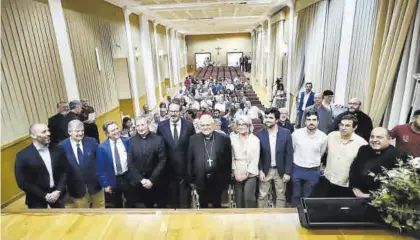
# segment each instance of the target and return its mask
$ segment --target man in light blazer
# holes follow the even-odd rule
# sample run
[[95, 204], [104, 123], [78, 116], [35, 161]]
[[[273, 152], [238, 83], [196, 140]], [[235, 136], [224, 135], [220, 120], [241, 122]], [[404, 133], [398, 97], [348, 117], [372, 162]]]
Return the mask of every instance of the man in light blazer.
[[297, 112], [296, 127], [299, 128], [301, 127], [301, 121], [303, 114], [307, 107], [314, 105], [315, 101], [314, 100], [315, 94], [316, 93], [312, 92], [312, 83], [309, 82], [305, 84], [305, 92], [301, 92], [299, 96], [300, 96], [299, 101]]
[[[104, 188], [105, 194], [106, 208], [120, 208], [124, 207], [131, 208], [134, 206], [134, 201], [131, 194], [133, 189], [130, 185], [128, 170], [127, 153], [129, 149], [129, 137], [121, 137], [121, 132], [118, 125], [115, 121], [107, 121], [103, 124], [102, 128], [108, 138], [99, 145], [97, 152], [97, 168], [100, 185]], [[124, 205], [124, 199], [126, 200]]]
[[73, 200], [75, 208], [88, 208], [91, 206], [94, 208], [103, 208], [105, 203], [103, 191], [99, 183], [96, 167], [96, 152], [98, 145], [96, 139], [84, 136], [84, 124], [79, 120], [71, 120], [68, 125], [68, 134], [71, 136], [60, 143], [60, 146], [63, 147], [66, 153], [68, 161], [67, 180], [67, 189], [69, 194]]
[[65, 192], [66, 172], [66, 155], [62, 148], [50, 145], [50, 133], [46, 124], [37, 123], [30, 126], [29, 133], [32, 139], [33, 143], [18, 153], [16, 157], [15, 168], [15, 174], [17, 183], [20, 189], [24, 191], [26, 195], [25, 203], [29, 209], [38, 208], [48, 208], [49, 205], [52, 208], [64, 208], [64, 201], [63, 197]]
[[277, 108], [273, 108], [266, 110], [264, 121], [266, 128], [259, 131], [256, 134], [260, 141], [260, 150], [259, 173], [260, 181], [258, 199], [258, 208], [264, 208], [268, 207], [268, 194], [270, 190], [272, 181], [274, 182], [277, 199], [276, 200], [276, 208], [280, 208], [285, 207], [286, 197], [285, 199], [286, 184], [290, 179], [292, 173], [293, 163], [293, 151], [292, 138], [290, 133], [288, 130], [278, 127], [277, 121], [279, 121], [280, 113]]

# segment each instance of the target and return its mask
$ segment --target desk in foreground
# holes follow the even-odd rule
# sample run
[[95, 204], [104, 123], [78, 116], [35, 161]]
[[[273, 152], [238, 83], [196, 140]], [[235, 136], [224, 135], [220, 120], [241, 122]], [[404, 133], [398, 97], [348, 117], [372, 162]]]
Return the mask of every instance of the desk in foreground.
[[148, 240], [169, 239], [190, 239], [194, 240], [215, 239], [227, 240], [232, 239], [244, 240], [249, 239], [283, 239], [287, 240], [300, 239], [318, 239], [322, 240], [335, 239], [339, 240], [348, 239], [376, 239], [380, 240], [397, 239], [408, 239], [389, 232], [380, 230], [342, 230], [338, 229], [324, 230], [308, 230], [300, 227], [298, 216], [295, 209], [232, 209], [210, 210], [164, 210], [160, 212], [155, 210], [84, 210], [62, 209], [64, 210], [26, 211], [6, 211], [2, 213], [2, 239], [98, 239], [144, 239]]

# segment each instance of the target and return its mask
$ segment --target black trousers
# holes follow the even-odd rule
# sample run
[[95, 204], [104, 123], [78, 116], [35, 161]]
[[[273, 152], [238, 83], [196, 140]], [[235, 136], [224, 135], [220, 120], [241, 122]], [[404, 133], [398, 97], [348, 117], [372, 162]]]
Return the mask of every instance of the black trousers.
[[[112, 193], [106, 193], [105, 191], [105, 202], [106, 208], [124, 208], [122, 207], [130, 208], [134, 207], [134, 190], [133, 186], [130, 185], [128, 177], [128, 172], [127, 172], [122, 175], [116, 176], [116, 187], [112, 189]], [[124, 198], [125, 200], [125, 206], [124, 203]]]
[[[56, 202], [52, 203], [47, 202], [45, 199], [39, 199], [31, 198], [30, 196], [29, 200], [27, 196], [26, 200], [26, 204], [29, 209], [44, 209], [48, 208], [49, 205], [51, 209], [52, 208], [65, 208], [65, 204], [64, 199], [65, 193], [62, 192], [60, 195], [59, 199]], [[50, 193], [56, 190], [55, 188], [51, 188], [49, 192]]]
[[311, 197], [328, 198], [337, 198], [354, 197], [354, 195], [351, 188], [344, 187], [336, 185], [332, 183], [327, 179], [325, 177], [321, 177], [318, 183], [313, 190], [312, 193]]
[[191, 204], [191, 192], [190, 188], [184, 179], [177, 177], [175, 177], [168, 180], [167, 189], [167, 196], [163, 198], [165, 201], [167, 207], [174, 208], [190, 208]]
[[221, 205], [223, 189], [219, 186], [217, 182], [214, 178], [211, 178], [206, 180], [204, 189], [197, 189], [197, 194], [198, 192], [199, 198], [200, 208], [209, 208], [210, 203], [212, 208], [221, 208]]

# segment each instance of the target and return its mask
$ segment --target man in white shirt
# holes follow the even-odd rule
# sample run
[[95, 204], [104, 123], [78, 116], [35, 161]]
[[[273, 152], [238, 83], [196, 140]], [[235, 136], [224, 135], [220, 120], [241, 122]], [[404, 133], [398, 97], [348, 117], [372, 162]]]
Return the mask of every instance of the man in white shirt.
[[66, 155], [62, 148], [54, 146], [50, 146], [50, 133], [46, 124], [37, 123], [30, 126], [29, 133], [32, 139], [32, 144], [27, 147], [18, 153], [16, 157], [15, 168], [15, 173], [17, 184], [26, 194], [26, 199], [25, 203], [30, 209], [35, 208], [48, 208], [49, 205], [52, 208], [64, 208], [63, 194], [61, 193], [65, 190], [66, 176]]
[[363, 138], [354, 133], [358, 123], [357, 119], [352, 115], [344, 115], [339, 125], [339, 131], [331, 132], [328, 136], [328, 151], [327, 162], [324, 175], [325, 179], [320, 182], [321, 187], [319, 187], [320, 192], [316, 194], [325, 197], [352, 197], [354, 196], [351, 189], [349, 189], [349, 173], [351, 165], [356, 157], [360, 147], [369, 144]]
[[[134, 190], [129, 183], [128, 165], [127, 158], [127, 154], [129, 147], [129, 137], [121, 137], [121, 132], [116, 122], [112, 121], [107, 121], [103, 124], [102, 129], [108, 138], [98, 146], [96, 160], [97, 158], [97, 169], [100, 185], [104, 188], [105, 194], [106, 207], [115, 208], [121, 208], [124, 206], [129, 209], [134, 206]], [[124, 197], [126, 201], [123, 206], [123, 201]]]
[[300, 197], [310, 197], [313, 187], [318, 183], [320, 176], [320, 171], [321, 157], [325, 152], [327, 145], [327, 135], [318, 129], [319, 120], [317, 111], [308, 111], [305, 116], [305, 128], [298, 129], [292, 134], [292, 138], [294, 153], [294, 167], [292, 176], [293, 186], [292, 206], [296, 207], [300, 205]]

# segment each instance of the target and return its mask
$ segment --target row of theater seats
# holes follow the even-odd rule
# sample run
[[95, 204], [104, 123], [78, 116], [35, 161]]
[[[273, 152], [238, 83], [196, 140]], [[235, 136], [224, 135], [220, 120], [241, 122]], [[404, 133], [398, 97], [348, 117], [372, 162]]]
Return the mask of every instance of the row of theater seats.
[[198, 68], [194, 76], [198, 79], [210, 79], [208, 78], [212, 77], [215, 79], [226, 78], [233, 79], [238, 76], [239, 76], [243, 83], [244, 82], [246, 81], [246, 77], [239, 67], [228, 67], [226, 66], [216, 67], [211, 66], [209, 67], [202, 68], [202, 67]]

